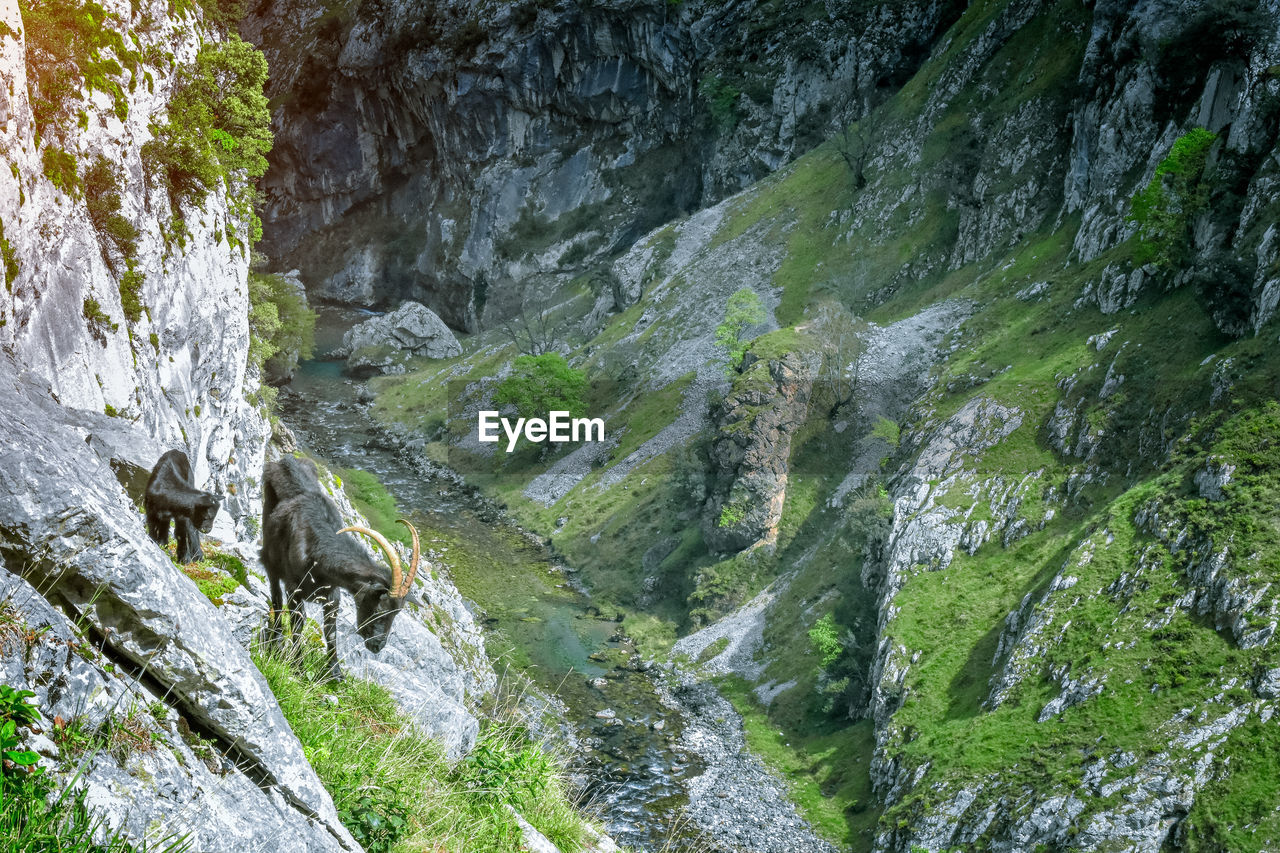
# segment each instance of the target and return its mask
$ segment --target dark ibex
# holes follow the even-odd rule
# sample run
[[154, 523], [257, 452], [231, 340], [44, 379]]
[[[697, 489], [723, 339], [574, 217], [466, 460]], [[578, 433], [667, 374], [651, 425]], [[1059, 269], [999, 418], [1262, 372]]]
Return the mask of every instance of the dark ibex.
[[[322, 602], [324, 613], [323, 631], [327, 650], [329, 677], [336, 680], [342, 677], [337, 657], [336, 626], [340, 589], [346, 589], [355, 598], [357, 630], [370, 652], [377, 653], [385, 646], [393, 621], [402, 608], [416, 576], [421, 555], [418, 533], [408, 521], [399, 519], [412, 535], [412, 556], [407, 576], [402, 570], [397, 552], [382, 535], [365, 527], [345, 527], [336, 505], [321, 489], [313, 465], [287, 455], [264, 470], [264, 516], [261, 558], [268, 575], [272, 604], [268, 627], [268, 641], [275, 643], [282, 638], [280, 619], [287, 600], [295, 646], [300, 639], [304, 614], [303, 601]], [[361, 533], [371, 538], [387, 555], [391, 571], [372, 561], [355, 539], [340, 535], [346, 533]]]
[[145, 489], [144, 506], [149, 536], [163, 548], [169, 543], [171, 523], [177, 544], [177, 559], [184, 564], [203, 559], [200, 534], [210, 532], [221, 501], [217, 495], [196, 489], [193, 485], [190, 462], [184, 451], [172, 450], [161, 456], [152, 471]]

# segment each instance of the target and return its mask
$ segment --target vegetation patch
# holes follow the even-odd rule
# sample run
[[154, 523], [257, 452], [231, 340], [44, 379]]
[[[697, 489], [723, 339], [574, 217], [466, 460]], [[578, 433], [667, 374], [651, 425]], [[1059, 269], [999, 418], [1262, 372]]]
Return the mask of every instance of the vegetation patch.
[[0, 267], [3, 271], [6, 289], [11, 293], [13, 284], [19, 273], [20, 269], [16, 250], [4, 234], [3, 222], [0, 220]]
[[233, 554], [220, 551], [212, 539], [204, 538], [201, 544], [205, 556], [197, 562], [182, 564], [177, 561], [177, 542], [172, 540], [164, 547], [171, 560], [190, 578], [194, 581], [201, 592], [217, 606], [222, 606], [224, 597], [240, 586], [248, 587], [247, 569], [242, 560]]
[[248, 278], [250, 343], [248, 354], [249, 363], [261, 370], [269, 361], [282, 370], [291, 370], [300, 360], [311, 357], [314, 348], [315, 312], [308, 307], [304, 295], [297, 292], [284, 277], [251, 271]]
[[175, 219], [181, 222], [183, 207], [199, 208], [208, 194], [225, 184], [232, 217], [245, 228], [249, 245], [261, 236], [261, 226], [253, 207], [256, 199], [252, 183], [267, 170], [266, 152], [271, 148], [270, 114], [263, 88], [267, 78], [267, 64], [261, 52], [232, 32], [225, 41], [205, 43], [192, 65], [180, 70], [168, 107], [168, 122], [153, 126], [154, 138], [143, 147], [143, 157], [164, 180]]
[[1135, 261], [1140, 264], [1152, 263], [1167, 270], [1173, 269], [1184, 259], [1190, 248], [1189, 230], [1192, 219], [1209, 204], [1208, 187], [1203, 177], [1209, 151], [1218, 136], [1203, 128], [1196, 128], [1176, 139], [1168, 155], [1158, 165], [1150, 182], [1132, 198], [1129, 218], [1138, 224], [1139, 232]]
[[576, 418], [586, 413], [585, 395], [587, 381], [584, 373], [569, 366], [563, 355], [556, 351], [539, 355], [520, 355], [513, 361], [512, 374], [497, 385], [493, 401], [500, 406], [512, 405], [521, 417], [529, 418], [538, 417], [546, 418], [551, 411], [566, 411]]
[[377, 853], [441, 848], [460, 851], [522, 851], [523, 838], [508, 805], [514, 808], [559, 848], [570, 853], [582, 850], [586, 837], [583, 820], [571, 805], [568, 784], [560, 761], [534, 744], [523, 730], [510, 724], [487, 723], [471, 755], [451, 768], [440, 747], [399, 711], [389, 693], [378, 685], [351, 677], [336, 683], [325, 680], [324, 653], [312, 646], [295, 659], [255, 651], [254, 661], [267, 680], [310, 763], [332, 795], [342, 821], [367, 850]]
[[394, 498], [374, 474], [358, 469], [342, 469], [340, 485], [357, 510], [369, 521], [371, 526], [390, 540], [409, 545], [409, 536], [404, 527], [396, 522], [400, 516], [399, 509]]
[[126, 45], [127, 23], [93, 0], [81, 3], [76, 0], [23, 0], [19, 5], [22, 15], [31, 90], [30, 101], [38, 137], [45, 140], [69, 134], [78, 103], [92, 90], [103, 91], [113, 99], [115, 114], [122, 120], [127, 116], [128, 102], [120, 80], [127, 69], [131, 79], [137, 74], [142, 60], [140, 52]]

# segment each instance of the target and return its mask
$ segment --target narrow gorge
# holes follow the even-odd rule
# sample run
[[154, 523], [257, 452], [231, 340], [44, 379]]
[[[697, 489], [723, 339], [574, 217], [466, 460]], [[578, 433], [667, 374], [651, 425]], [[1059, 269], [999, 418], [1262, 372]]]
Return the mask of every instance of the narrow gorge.
[[[1262, 851], [1280, 848], [1280, 646], [1280, 82], [1280, 5], [1272, 0], [508, 0], [0, 0], [0, 588], [0, 846], [7, 850], [448, 851]], [[427, 563], [381, 652], [360, 642], [352, 598], [343, 594], [336, 636], [345, 679], [326, 680], [317, 606], [288, 655], [259, 642], [270, 599], [261, 562], [263, 466], [285, 454], [311, 456], [342, 518], [407, 544], [398, 516], [420, 529]], [[194, 485], [221, 498], [202, 561], [185, 564], [149, 538], [141, 504], [151, 466], [175, 448], [190, 457]], [[557, 410], [601, 424], [604, 440], [484, 440], [483, 413], [529, 422]]]

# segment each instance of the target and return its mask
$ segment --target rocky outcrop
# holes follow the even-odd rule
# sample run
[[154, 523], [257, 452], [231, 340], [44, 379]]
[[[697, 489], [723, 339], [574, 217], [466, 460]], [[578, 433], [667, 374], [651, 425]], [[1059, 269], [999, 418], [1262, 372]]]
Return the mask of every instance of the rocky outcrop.
[[614, 254], [656, 225], [717, 200], [778, 168], [884, 98], [922, 63], [934, 38], [960, 11], [960, 3], [922, 0], [891, 8], [852, 3], [751, 2], [739, 4], [622, 0], [586, 4], [532, 0], [481, 7], [455, 0], [367, 5], [289, 0], [258, 7], [243, 29], [253, 41], [266, 45], [272, 71], [271, 93], [280, 98], [273, 166], [266, 183], [265, 250], [274, 258], [300, 268], [326, 298], [373, 306], [409, 297], [426, 303], [455, 328], [470, 328], [503, 291], [571, 277], [595, 258]]
[[802, 355], [794, 352], [764, 361], [748, 350], [740, 376], [735, 378], [732, 389], [711, 413], [718, 430], [710, 451], [715, 483], [704, 510], [703, 531], [708, 547], [715, 551], [737, 551], [751, 547], [772, 545], [777, 539], [777, 527], [785, 501], [788, 470], [793, 433], [806, 421], [812, 378]]
[[403, 372], [408, 358], [448, 358], [461, 354], [461, 347], [453, 333], [434, 312], [417, 302], [405, 302], [393, 312], [369, 319], [355, 326], [344, 334], [342, 348], [336, 355], [346, 355], [348, 372], [360, 377], [383, 373]]
[[[244, 834], [270, 833], [272, 825], [318, 844], [318, 849], [357, 849], [263, 680], [211, 603], [147, 536], [141, 514], [126, 497], [110, 467], [67, 421], [49, 390], [6, 357], [0, 378], [0, 549], [9, 603], [28, 620], [52, 625], [62, 645], [52, 641], [34, 669], [12, 672], [21, 682], [38, 686], [49, 707], [73, 710], [78, 705], [95, 709], [88, 723], [99, 724], [107, 713], [125, 714], [158, 699], [166, 721], [180, 715], [213, 740], [219, 755], [236, 768], [233, 785], [240, 789], [250, 811], [263, 814], [266, 825], [220, 834], [202, 849], [238, 851]], [[212, 780], [197, 770], [176, 771], [177, 756], [157, 756], [159, 776], [136, 776], [127, 784], [107, 781], [122, 768], [104, 767], [105, 777], [90, 776], [90, 784], [104, 788], [100, 798], [115, 800], [109, 813], [151, 830], [150, 817], [166, 817], [177, 831], [191, 827], [201, 808], [222, 809], [226, 818], [232, 803], [220, 792], [210, 801], [200, 795]], [[101, 662], [90, 666], [64, 649], [91, 641], [102, 653]], [[129, 801], [157, 801], [131, 810]], [[203, 804], [189, 814], [183, 801]], [[45, 601], [55, 604], [67, 617], [52, 612]], [[95, 685], [107, 688], [106, 696], [95, 694]], [[120, 675], [103, 674], [114, 666]]]
[[[1195, 283], [1208, 313], [1225, 333], [1237, 336], [1258, 331], [1274, 314], [1280, 289], [1275, 262], [1280, 255], [1272, 209], [1280, 178], [1280, 168], [1271, 155], [1278, 135], [1273, 112], [1280, 86], [1268, 70], [1280, 45], [1280, 31], [1270, 4], [1237, 4], [1231, 11], [1211, 2], [1169, 2], [1135, 5], [1118, 1], [1097, 3], [1078, 82], [1081, 96], [1070, 117], [1072, 140], [1064, 184], [1065, 213], [1081, 216], [1073, 250], [1082, 261], [1092, 260], [1133, 235], [1136, 225], [1122, 216], [1133, 193], [1146, 183], [1181, 133], [1198, 125], [1220, 136], [1210, 156], [1215, 182], [1210, 203], [1194, 224], [1191, 257], [1174, 276], [1124, 264], [1108, 265], [1086, 296], [1108, 314], [1130, 305], [1145, 288]], [[1141, 51], [1141, 61], [1134, 61], [1134, 49]]]

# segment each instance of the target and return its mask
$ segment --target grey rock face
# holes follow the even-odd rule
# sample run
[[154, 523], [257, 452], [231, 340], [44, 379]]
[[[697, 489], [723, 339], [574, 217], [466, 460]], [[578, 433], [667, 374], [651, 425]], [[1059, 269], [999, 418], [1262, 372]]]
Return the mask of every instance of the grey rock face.
[[1220, 501], [1225, 498], [1223, 488], [1231, 482], [1236, 466], [1219, 457], [1214, 457], [1207, 462], [1204, 468], [1196, 473], [1194, 479], [1200, 495], [1206, 499]]
[[110, 731], [112, 725], [121, 725], [135, 737], [85, 755], [41, 735], [30, 740], [46, 767], [68, 782], [78, 768], [83, 770], [74, 784], [85, 789], [89, 806], [132, 839], [162, 842], [165, 837], [187, 837], [192, 849], [217, 853], [273, 853], [277, 850], [334, 851], [359, 848], [344, 846], [325, 824], [296, 809], [280, 791], [260, 786], [254, 771], [222, 742], [209, 744], [192, 735], [183, 710], [170, 706], [168, 697], [154, 695], [115, 659], [97, 654], [76, 626], [27, 582], [0, 567], [0, 599], [31, 633], [6, 631], [0, 638], [0, 683], [34, 691], [46, 735], [53, 734], [55, 717], [74, 721], [84, 733]]
[[[1256, 38], [1234, 42], [1236, 49], [1212, 50], [1229, 42], [1213, 31], [1218, 22], [1208, 4], [1193, 2], [1135, 4], [1112, 0], [1095, 5], [1092, 27], [1079, 76], [1080, 99], [1070, 118], [1072, 138], [1064, 183], [1065, 211], [1083, 217], [1073, 247], [1080, 260], [1090, 260], [1131, 237], [1137, 227], [1123, 216], [1135, 191], [1144, 186], [1179, 136], [1197, 125], [1220, 135], [1218, 155], [1249, 163], [1243, 203], [1216, 205], [1193, 225], [1192, 257], [1185, 266], [1204, 270], [1208, 285], [1200, 284], [1205, 309], [1222, 331], [1235, 336], [1259, 329], [1275, 312], [1280, 286], [1274, 273], [1278, 247], [1274, 227], [1262, 212], [1276, 196], [1280, 167], [1270, 156], [1278, 131], [1268, 113], [1276, 86], [1264, 76], [1280, 39], [1273, 12], [1259, 5], [1262, 27]], [[1111, 264], [1082, 296], [1108, 314], [1129, 306], [1145, 288], [1183, 285], [1187, 276], [1176, 277]], [[1162, 48], [1135, 62], [1131, 53], [1134, 45], [1164, 46], [1194, 42], [1209, 51], [1201, 58], [1168, 63], [1161, 59]]]
[[314, 0], [290, 0], [246, 21], [246, 37], [266, 47], [272, 72], [271, 94], [289, 94], [276, 118], [273, 166], [266, 179], [265, 252], [300, 269], [328, 298], [368, 305], [401, 298], [421, 299], [457, 329], [477, 323], [480, 301], [520, 282], [577, 273], [589, 259], [620, 250], [652, 228], [740, 189], [820, 142], [830, 130], [863, 114], [924, 61], [927, 46], [958, 11], [953, 3], [919, 0], [895, 8], [836, 3], [815, 19], [804, 2], [669, 3], [664, 0], [608, 0], [593, 4], [525, 2], [484, 6], [453, 0], [349, 7], [345, 16]]
[[[807, 417], [812, 378], [800, 355], [791, 353], [758, 368], [746, 363], [741, 389], [732, 391], [713, 415], [719, 428], [710, 453], [719, 487], [709, 497], [704, 515], [703, 535], [711, 550], [734, 551], [758, 545], [773, 545], [784, 502], [792, 436]], [[749, 351], [745, 362], [757, 360]]]
[[357, 374], [391, 372], [398, 367], [402, 370], [404, 362], [410, 357], [443, 358], [461, 355], [461, 347], [453, 333], [433, 311], [416, 302], [406, 302], [393, 312], [364, 321], [346, 332], [343, 339], [343, 351], [347, 353], [348, 370]]
[[[59, 142], [82, 166], [101, 156], [120, 171], [121, 214], [138, 232], [133, 269], [145, 277], [138, 298], [145, 309], [135, 321], [128, 320], [121, 298], [119, 260], [113, 270], [103, 240], [93, 225], [85, 199], [63, 192], [46, 176], [29, 97], [25, 42], [15, 37], [0, 38], [0, 148], [9, 164], [0, 187], [0, 223], [17, 263], [17, 277], [0, 290], [0, 343], [22, 366], [47, 381], [62, 405], [97, 413], [112, 412], [150, 438], [162, 451], [177, 448], [188, 453], [197, 486], [226, 495], [216, 528], [230, 539], [248, 535], [248, 519], [253, 517], [267, 424], [244, 394], [258, 385], [245, 360], [248, 347], [247, 254], [230, 246], [225, 234], [239, 228], [222, 190], [212, 192], [200, 211], [185, 211], [187, 236], [181, 247], [164, 236], [175, 214], [142, 159], [141, 148], [151, 138], [150, 123], [162, 120], [179, 65], [195, 56], [201, 37], [200, 29], [175, 23], [160, 12], [151, 28], [137, 31], [140, 50], [174, 54], [178, 65], [149, 68], [152, 84], [129, 87], [127, 116], [122, 119], [107, 107], [88, 106], [93, 119]], [[23, 29], [16, 4], [5, 4], [0, 17], [15, 33]], [[107, 10], [126, 22], [135, 15], [129, 2], [105, 2]]]
[[5, 568], [18, 573], [44, 597], [100, 635], [107, 655], [126, 669], [143, 672], [165, 691], [165, 700], [212, 735], [249, 774], [274, 787], [280, 799], [266, 808], [298, 823], [315, 822], [331, 849], [356, 849], [356, 845], [339, 821], [330, 797], [313, 772], [266, 685], [210, 602], [147, 536], [141, 515], [124, 495], [112, 471], [63, 419], [62, 411], [40, 384], [20, 377], [18, 367], [6, 357], [0, 375], [0, 538]]

